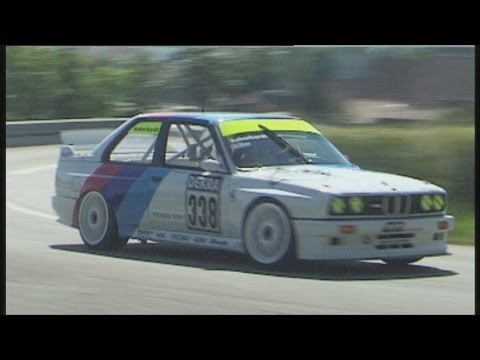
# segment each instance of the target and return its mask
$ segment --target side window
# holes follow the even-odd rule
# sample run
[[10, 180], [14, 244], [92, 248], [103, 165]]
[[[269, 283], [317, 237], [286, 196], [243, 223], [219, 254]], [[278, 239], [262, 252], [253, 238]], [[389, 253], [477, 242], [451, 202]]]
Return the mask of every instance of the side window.
[[173, 123], [170, 127], [167, 139], [165, 158], [165, 164], [171, 166], [195, 168], [201, 169], [203, 164], [210, 162], [218, 165], [218, 170], [221, 171], [226, 169], [222, 156], [218, 152], [210, 130], [207, 126], [187, 124], [177, 124]]
[[151, 164], [156, 141], [161, 128], [162, 122], [145, 121], [137, 123], [134, 127], [132, 127], [126, 135], [115, 147], [110, 154], [110, 161], [146, 164]]

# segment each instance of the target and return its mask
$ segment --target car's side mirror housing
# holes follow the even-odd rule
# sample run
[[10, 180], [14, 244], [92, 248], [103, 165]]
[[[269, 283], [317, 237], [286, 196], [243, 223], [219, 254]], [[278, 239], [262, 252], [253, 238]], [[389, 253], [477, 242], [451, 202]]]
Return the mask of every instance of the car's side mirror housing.
[[353, 166], [357, 168], [360, 168], [357, 164], [353, 163], [348, 155], [344, 154], [343, 155], [349, 163]]
[[211, 159], [207, 159], [200, 162], [199, 165], [202, 170], [210, 172], [226, 172], [225, 168], [221, 165], [219, 161]]

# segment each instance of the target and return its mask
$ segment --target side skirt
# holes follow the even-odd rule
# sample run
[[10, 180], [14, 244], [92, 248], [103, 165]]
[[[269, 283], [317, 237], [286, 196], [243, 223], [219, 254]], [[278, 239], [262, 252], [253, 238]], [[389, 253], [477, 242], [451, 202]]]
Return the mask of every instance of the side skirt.
[[146, 229], [136, 229], [130, 237], [134, 239], [143, 240], [148, 240], [156, 242], [169, 242], [193, 245], [210, 248], [223, 249], [244, 253], [245, 252], [242, 240], [238, 239], [225, 238], [207, 234], [196, 234]]

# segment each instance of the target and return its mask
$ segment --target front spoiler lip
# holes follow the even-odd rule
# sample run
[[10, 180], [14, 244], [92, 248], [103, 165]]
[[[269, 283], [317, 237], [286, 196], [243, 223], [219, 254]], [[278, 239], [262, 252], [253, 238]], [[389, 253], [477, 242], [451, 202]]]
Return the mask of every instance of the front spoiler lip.
[[410, 216], [390, 216], [380, 217], [376, 216], [372, 217], [361, 216], [341, 217], [316, 218], [298, 217], [292, 217], [291, 220], [319, 221], [356, 221], [383, 220], [387, 221], [396, 220], [408, 220], [427, 219], [444, 217], [451, 216], [444, 213], [437, 213], [435, 214], [431, 214], [423, 216], [414, 215]]
[[[346, 262], [359, 261], [382, 260], [382, 257], [378, 256], [374, 256], [376, 257], [369, 257], [342, 259], [308, 259], [305, 261], [313, 261], [332, 262]], [[445, 252], [447, 253], [432, 254], [428, 255], [419, 255], [417, 256], [426, 257], [433, 257], [448, 256], [452, 256], [453, 254], [449, 252]], [[386, 256], [385, 259], [395, 257], [399, 258], [406, 257], [411, 257], [416, 255], [400, 255], [396, 256]]]

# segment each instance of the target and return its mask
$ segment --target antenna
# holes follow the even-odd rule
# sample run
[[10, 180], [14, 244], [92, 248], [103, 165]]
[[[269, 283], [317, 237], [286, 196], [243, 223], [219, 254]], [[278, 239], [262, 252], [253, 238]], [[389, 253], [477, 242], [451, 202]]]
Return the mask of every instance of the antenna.
[[204, 114], [204, 110], [205, 100], [207, 99], [203, 98], [202, 103], [202, 114]]

